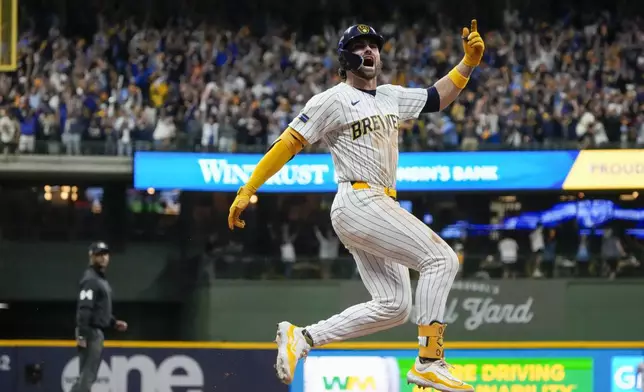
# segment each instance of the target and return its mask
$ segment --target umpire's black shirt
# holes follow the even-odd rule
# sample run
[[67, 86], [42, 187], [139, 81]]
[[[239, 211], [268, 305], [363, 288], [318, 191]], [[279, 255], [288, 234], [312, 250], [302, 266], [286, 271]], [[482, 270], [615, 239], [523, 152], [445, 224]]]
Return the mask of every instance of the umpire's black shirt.
[[96, 267], [90, 266], [85, 272], [80, 281], [79, 289], [78, 303], [76, 315], [76, 323], [79, 337], [87, 339], [93, 329], [97, 328], [103, 330], [115, 326], [115, 319], [112, 313], [112, 290], [102, 271]]

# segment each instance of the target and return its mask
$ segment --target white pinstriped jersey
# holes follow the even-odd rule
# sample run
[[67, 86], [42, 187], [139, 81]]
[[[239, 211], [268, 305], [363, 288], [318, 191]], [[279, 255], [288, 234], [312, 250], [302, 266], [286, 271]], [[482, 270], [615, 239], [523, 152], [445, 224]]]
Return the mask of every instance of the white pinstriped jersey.
[[359, 181], [387, 187], [395, 187], [398, 161], [398, 134], [399, 122], [417, 118], [427, 101], [427, 90], [420, 88], [407, 88], [391, 85], [382, 85], [377, 87], [375, 95], [355, 88], [343, 82], [311, 98], [297, 117], [288, 125], [299, 133], [311, 144], [322, 140], [329, 148], [334, 164], [338, 182]]

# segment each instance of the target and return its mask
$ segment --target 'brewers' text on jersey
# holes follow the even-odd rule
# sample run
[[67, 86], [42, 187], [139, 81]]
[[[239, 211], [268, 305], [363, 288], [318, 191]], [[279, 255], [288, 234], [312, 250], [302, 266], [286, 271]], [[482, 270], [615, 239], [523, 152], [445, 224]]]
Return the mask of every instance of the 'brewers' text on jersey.
[[339, 182], [360, 181], [387, 187], [395, 187], [396, 173], [398, 162], [398, 128], [400, 122], [417, 118], [427, 101], [427, 90], [420, 88], [407, 88], [391, 85], [381, 85], [374, 91], [359, 90], [344, 83], [340, 83], [332, 88], [312, 97], [298, 116], [290, 122], [290, 127], [297, 131], [311, 144], [321, 140], [328, 146], [334, 163]]

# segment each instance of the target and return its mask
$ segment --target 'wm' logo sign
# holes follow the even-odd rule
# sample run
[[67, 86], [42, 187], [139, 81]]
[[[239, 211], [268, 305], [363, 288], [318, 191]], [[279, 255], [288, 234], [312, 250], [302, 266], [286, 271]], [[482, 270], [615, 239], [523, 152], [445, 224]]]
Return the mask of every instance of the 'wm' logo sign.
[[362, 378], [355, 376], [350, 376], [343, 378], [336, 376], [331, 378], [324, 376], [323, 379], [325, 390], [332, 391], [376, 391], [376, 382], [372, 376]]

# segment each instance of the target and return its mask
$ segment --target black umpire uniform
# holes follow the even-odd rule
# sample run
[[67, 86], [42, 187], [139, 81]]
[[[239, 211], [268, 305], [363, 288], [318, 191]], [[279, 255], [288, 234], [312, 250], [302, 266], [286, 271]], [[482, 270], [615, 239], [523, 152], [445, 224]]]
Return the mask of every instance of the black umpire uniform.
[[104, 345], [104, 330], [116, 327], [117, 321], [112, 313], [112, 290], [105, 276], [105, 272], [109, 259], [109, 247], [103, 242], [92, 243], [89, 249], [90, 264], [80, 280], [76, 318], [76, 336], [79, 354], [79, 378], [70, 392], [90, 392], [91, 388], [97, 377]]

